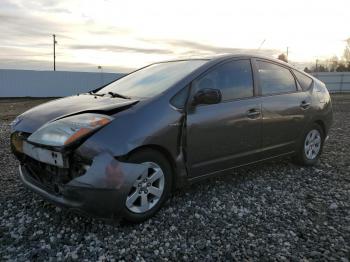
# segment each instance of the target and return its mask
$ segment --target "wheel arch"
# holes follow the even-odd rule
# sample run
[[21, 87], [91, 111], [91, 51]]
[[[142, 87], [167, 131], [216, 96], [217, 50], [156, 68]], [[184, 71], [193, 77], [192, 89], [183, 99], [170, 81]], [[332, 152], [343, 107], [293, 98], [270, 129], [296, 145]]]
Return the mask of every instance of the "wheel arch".
[[121, 157], [118, 157], [118, 159], [122, 160], [126, 160], [130, 157], [129, 156], [143, 150], [152, 150], [156, 151], [160, 153], [166, 158], [170, 165], [173, 177], [172, 189], [175, 189], [177, 181], [177, 171], [176, 173], [177, 168], [175, 160], [171, 153], [165, 148], [159, 145], [153, 144], [146, 144], [148, 145], [143, 145], [135, 148], [132, 150], [127, 154]]
[[315, 120], [314, 123], [319, 125], [321, 128], [324, 135], [325, 137], [326, 135], [326, 128], [325, 124], [322, 120], [318, 119], [319, 120]]

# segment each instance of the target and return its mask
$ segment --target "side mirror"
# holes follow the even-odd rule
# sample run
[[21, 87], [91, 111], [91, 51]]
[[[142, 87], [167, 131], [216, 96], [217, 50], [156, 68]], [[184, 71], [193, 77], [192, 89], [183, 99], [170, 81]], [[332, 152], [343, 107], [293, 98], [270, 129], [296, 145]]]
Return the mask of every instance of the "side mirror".
[[192, 103], [193, 106], [200, 104], [216, 104], [221, 102], [221, 93], [219, 89], [205, 88], [200, 90], [194, 95]]

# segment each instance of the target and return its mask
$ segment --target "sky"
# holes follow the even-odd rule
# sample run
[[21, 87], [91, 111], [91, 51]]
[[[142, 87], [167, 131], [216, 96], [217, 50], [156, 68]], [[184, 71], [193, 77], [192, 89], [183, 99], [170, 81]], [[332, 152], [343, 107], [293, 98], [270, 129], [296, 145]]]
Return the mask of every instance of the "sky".
[[131, 0], [12, 0], [0, 0], [0, 68], [43, 70], [53, 70], [53, 43], [52, 34], [56, 34], [56, 70], [74, 71], [111, 72], [125, 72], [158, 61], [217, 54], [243, 52], [252, 52], [274, 57], [288, 49], [290, 62], [300, 68], [311, 64], [317, 59], [326, 59], [335, 55], [341, 57], [346, 44], [346, 39], [350, 38], [350, 0], [317, 1], [311, 0], [295, 0], [291, 1], [279, 0], [231, 0], [227, 1], [219, 0], [214, 1], [178, 0], [174, 1], [158, 0], [137, 1]]

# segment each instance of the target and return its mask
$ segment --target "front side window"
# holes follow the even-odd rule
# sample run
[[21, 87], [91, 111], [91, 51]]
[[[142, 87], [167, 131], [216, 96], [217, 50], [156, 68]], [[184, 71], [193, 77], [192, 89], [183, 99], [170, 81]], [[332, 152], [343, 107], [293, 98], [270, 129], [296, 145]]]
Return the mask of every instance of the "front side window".
[[176, 61], [153, 64], [128, 75], [110, 84], [98, 91], [99, 94], [104, 94], [110, 92], [121, 94], [121, 95], [131, 97], [147, 98], [155, 96], [163, 92], [177, 82], [208, 61], [206, 60], [187, 60], [185, 61]]
[[216, 68], [193, 82], [193, 85], [195, 92], [201, 89], [208, 88], [219, 89], [221, 92], [223, 101], [229, 101], [229, 100], [245, 98], [253, 96], [253, 86], [252, 71], [251, 67], [250, 60], [235, 60], [221, 65]]
[[189, 86], [187, 86], [181, 90], [174, 96], [172, 98], [170, 101], [171, 104], [175, 107], [179, 109], [183, 109], [185, 106], [187, 99], [188, 94]]
[[313, 81], [310, 77], [306, 76], [306, 75], [295, 70], [293, 70], [294, 73], [303, 91], [305, 91], [309, 89]]
[[283, 93], [294, 92], [297, 90], [295, 80], [293, 76], [290, 71], [286, 68], [278, 65], [267, 62], [261, 61], [257, 61], [259, 79], [262, 95], [266, 95]]

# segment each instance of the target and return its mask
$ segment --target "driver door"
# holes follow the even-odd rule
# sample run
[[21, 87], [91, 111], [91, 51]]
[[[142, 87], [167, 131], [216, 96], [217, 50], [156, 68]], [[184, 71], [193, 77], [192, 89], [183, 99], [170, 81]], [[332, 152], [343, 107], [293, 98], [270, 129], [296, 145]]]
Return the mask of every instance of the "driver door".
[[193, 107], [188, 111], [187, 120], [187, 161], [191, 177], [201, 176], [213, 173], [258, 160], [261, 144], [262, 129], [261, 106], [261, 102], [259, 97], [255, 97], [256, 93], [254, 89], [252, 68], [250, 59], [242, 59], [240, 60], [232, 60], [219, 65], [203, 75], [192, 83], [192, 92], [195, 93], [201, 90], [209, 88], [220, 90], [222, 97], [221, 102], [214, 104], [200, 104]]

